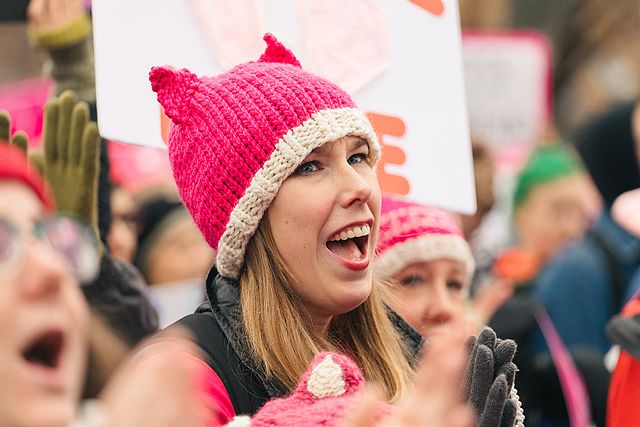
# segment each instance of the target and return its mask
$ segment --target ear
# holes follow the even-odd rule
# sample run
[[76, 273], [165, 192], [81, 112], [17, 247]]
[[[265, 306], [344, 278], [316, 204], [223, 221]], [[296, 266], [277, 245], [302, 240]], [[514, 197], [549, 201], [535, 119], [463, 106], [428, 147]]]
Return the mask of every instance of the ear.
[[318, 399], [354, 394], [364, 383], [364, 378], [361, 373], [356, 364], [347, 357], [339, 354], [324, 352], [315, 357], [309, 369], [303, 378], [297, 390]]
[[316, 398], [337, 397], [345, 394], [345, 384], [341, 367], [337, 363], [332, 360], [331, 355], [327, 355], [321, 362], [314, 367], [308, 379], [306, 388], [308, 392]]
[[258, 61], [259, 62], [280, 63], [292, 65], [298, 67], [302, 66], [291, 50], [287, 49], [275, 36], [269, 33], [266, 33], [263, 38], [267, 45], [265, 52], [261, 56]]
[[151, 69], [149, 77], [153, 91], [157, 93], [157, 98], [164, 109], [165, 114], [176, 124], [184, 123], [188, 117], [188, 105], [200, 81], [197, 76], [186, 69], [177, 70], [168, 66], [158, 66]]

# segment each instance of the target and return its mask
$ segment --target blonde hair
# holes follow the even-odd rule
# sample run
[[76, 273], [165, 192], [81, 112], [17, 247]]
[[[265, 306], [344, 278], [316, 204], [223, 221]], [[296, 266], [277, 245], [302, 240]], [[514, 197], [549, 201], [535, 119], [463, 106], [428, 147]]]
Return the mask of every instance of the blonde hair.
[[348, 355], [354, 359], [361, 369], [367, 381], [377, 384], [384, 389], [390, 401], [395, 401], [402, 396], [407, 388], [412, 372], [410, 361], [412, 356], [397, 334], [379, 295], [380, 289], [375, 282], [370, 295], [364, 303], [350, 312], [337, 317], [332, 324], [327, 337], [315, 333], [310, 316], [299, 296], [294, 292], [291, 285], [294, 281], [293, 276], [278, 252], [266, 215], [247, 247], [244, 266], [240, 278], [240, 298], [243, 321], [250, 346], [255, 357], [261, 364], [268, 379], [276, 379], [289, 389], [293, 390], [315, 355], [322, 351], [337, 351]]

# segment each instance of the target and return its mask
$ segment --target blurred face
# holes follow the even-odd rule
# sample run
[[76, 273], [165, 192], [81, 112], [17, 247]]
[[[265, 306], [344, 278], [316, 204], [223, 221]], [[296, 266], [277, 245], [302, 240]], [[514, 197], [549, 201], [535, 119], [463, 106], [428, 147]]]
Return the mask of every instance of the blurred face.
[[526, 200], [517, 211], [515, 221], [521, 247], [535, 255], [543, 264], [569, 242], [581, 236], [589, 225], [589, 216], [585, 202], [588, 183], [583, 174], [577, 174], [539, 185], [531, 191]]
[[463, 264], [461, 262], [449, 259], [440, 259], [431, 261], [412, 264], [406, 267], [392, 278], [393, 285], [390, 289], [392, 296], [389, 302], [396, 312], [427, 339], [431, 339], [448, 331], [465, 321], [465, 302], [468, 285]]
[[207, 244], [186, 211], [184, 215], [174, 220], [158, 239], [149, 253], [146, 275], [150, 284], [159, 284], [185, 281], [205, 277], [215, 258], [215, 252]]
[[267, 212], [273, 236], [279, 252], [295, 278], [294, 289], [304, 301], [318, 328], [325, 328], [332, 317], [352, 310], [364, 302], [370, 294], [372, 285], [372, 270], [371, 263], [377, 235], [381, 196], [374, 170], [369, 161], [369, 148], [364, 140], [354, 137], [345, 137], [328, 143], [313, 151], [283, 184]]
[[0, 182], [0, 216], [19, 230], [25, 240], [24, 255], [20, 261], [0, 263], [0, 376], [3, 385], [0, 389], [0, 425], [10, 427], [35, 426], [64, 427], [74, 418], [78, 402], [84, 371], [86, 352], [86, 326], [88, 322], [88, 311], [78, 285], [60, 255], [32, 237], [33, 223], [43, 215], [42, 205], [30, 189], [22, 184], [8, 181]]
[[135, 221], [135, 214], [136, 208], [134, 200], [127, 192], [120, 188], [115, 188], [111, 195], [111, 223], [107, 237], [107, 241], [110, 249], [113, 256], [125, 261], [131, 262], [135, 254], [137, 243], [137, 233]]

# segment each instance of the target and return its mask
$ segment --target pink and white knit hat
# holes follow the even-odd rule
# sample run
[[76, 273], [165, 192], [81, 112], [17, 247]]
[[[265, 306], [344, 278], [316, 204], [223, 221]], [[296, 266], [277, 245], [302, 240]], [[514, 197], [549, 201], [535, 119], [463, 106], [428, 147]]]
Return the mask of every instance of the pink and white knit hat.
[[472, 278], [475, 268], [475, 263], [469, 246], [459, 228], [450, 215], [439, 209], [430, 206], [414, 203], [388, 195], [383, 195], [380, 222], [380, 228], [376, 249], [377, 257], [374, 263], [378, 279], [387, 280], [411, 264], [445, 258], [459, 261], [463, 263], [468, 281]]
[[302, 70], [296, 57], [271, 35], [265, 34], [267, 49], [258, 61], [241, 64], [215, 77], [198, 77], [185, 69], [178, 70], [168, 67], [153, 67], [150, 73], [152, 88], [172, 123], [168, 146], [173, 173], [183, 201], [209, 245], [217, 250], [217, 269], [223, 276], [237, 278], [244, 262], [246, 246], [283, 182], [312, 150], [326, 143], [348, 135], [360, 137], [368, 142], [373, 163], [379, 158], [379, 146], [374, 130], [365, 115], [359, 111], [348, 94], [330, 82]]

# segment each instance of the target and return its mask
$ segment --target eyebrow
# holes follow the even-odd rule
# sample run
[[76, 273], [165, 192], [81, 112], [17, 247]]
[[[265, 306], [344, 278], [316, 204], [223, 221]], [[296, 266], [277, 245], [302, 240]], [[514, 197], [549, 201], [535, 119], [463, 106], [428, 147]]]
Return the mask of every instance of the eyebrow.
[[[364, 145], [368, 146], [368, 142], [362, 138], [358, 138], [354, 140], [353, 139], [349, 141], [350, 146], [349, 149], [352, 150], [358, 149]], [[311, 153], [322, 153], [327, 151], [326, 144], [323, 145], [312, 150]]]

